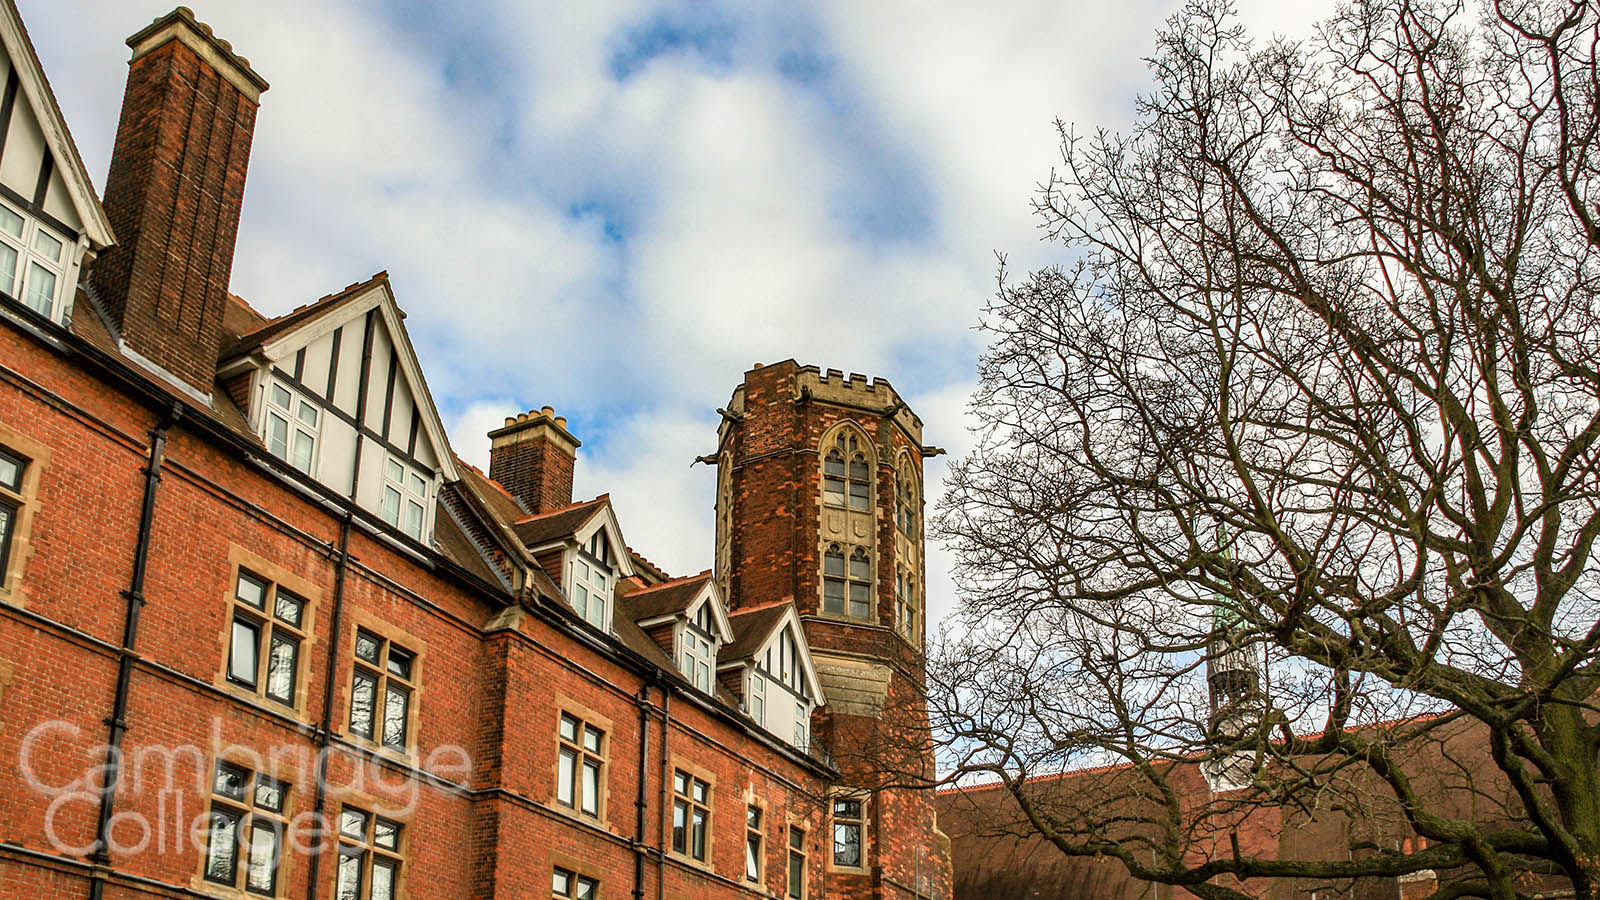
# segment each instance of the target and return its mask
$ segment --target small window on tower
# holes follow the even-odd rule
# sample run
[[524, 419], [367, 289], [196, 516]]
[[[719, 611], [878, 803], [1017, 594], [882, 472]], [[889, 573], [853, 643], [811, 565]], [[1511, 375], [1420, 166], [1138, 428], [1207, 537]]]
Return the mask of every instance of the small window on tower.
[[852, 432], [841, 432], [823, 459], [823, 501], [827, 505], [865, 511], [871, 508], [871, 470], [859, 438]]

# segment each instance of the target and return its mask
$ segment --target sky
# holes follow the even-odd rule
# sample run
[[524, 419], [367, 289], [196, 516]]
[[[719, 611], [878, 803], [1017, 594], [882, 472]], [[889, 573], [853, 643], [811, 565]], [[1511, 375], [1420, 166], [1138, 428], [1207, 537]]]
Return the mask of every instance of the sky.
[[[628, 544], [675, 575], [712, 566], [714, 470], [691, 461], [715, 450], [717, 412], [751, 366], [786, 359], [889, 379], [924, 422], [924, 440], [951, 453], [928, 463], [926, 496], [933, 510], [947, 463], [972, 445], [966, 413], [983, 337], [974, 329], [1004, 253], [1014, 273], [1061, 260], [1062, 248], [1042, 242], [1029, 204], [1059, 158], [1056, 118], [1082, 129], [1128, 127], [1158, 25], [1177, 8], [1174, 0], [697, 2], [475, 0], [441, 4], [410, 0], [189, 0], [194, 11], [271, 83], [258, 116], [231, 287], [259, 310], [274, 316], [386, 269], [456, 454], [486, 469], [489, 431], [517, 412], [553, 405], [582, 443], [575, 478], [579, 498], [610, 491]], [[126, 37], [171, 8], [171, 0], [16, 0], [91, 175], [103, 187], [126, 76]], [[1302, 36], [1333, 7], [1327, 0], [1239, 0], [1241, 18], [1256, 36]], [[927, 579], [930, 624], [954, 606], [947, 553], [930, 540]]]

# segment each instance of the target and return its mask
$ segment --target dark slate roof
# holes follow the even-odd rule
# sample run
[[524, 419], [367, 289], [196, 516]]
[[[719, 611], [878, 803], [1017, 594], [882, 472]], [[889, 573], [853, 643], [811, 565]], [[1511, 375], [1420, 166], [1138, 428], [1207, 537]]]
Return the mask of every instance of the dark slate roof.
[[627, 595], [630, 602], [632, 620], [636, 622], [683, 613], [703, 590], [712, 577], [708, 570], [696, 575], [682, 577], [639, 590]]
[[730, 612], [728, 617], [734, 633], [734, 640], [722, 648], [718, 655], [718, 663], [742, 660], [753, 657], [792, 607], [791, 603], [784, 601]]
[[609, 502], [609, 494], [602, 494], [592, 500], [576, 503], [558, 510], [524, 517], [514, 522], [513, 529], [520, 539], [530, 547], [538, 546], [560, 538], [571, 536], [578, 531]]

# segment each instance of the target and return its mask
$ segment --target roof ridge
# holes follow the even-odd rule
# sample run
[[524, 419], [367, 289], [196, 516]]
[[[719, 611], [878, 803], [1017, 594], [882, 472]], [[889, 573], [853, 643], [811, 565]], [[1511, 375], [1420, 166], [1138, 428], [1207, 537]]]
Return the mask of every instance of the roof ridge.
[[583, 507], [596, 504], [602, 501], [609, 503], [609, 493], [603, 493], [590, 500], [584, 501], [576, 501], [566, 506], [527, 515], [516, 520], [513, 524], [522, 524], [539, 519], [574, 511]]

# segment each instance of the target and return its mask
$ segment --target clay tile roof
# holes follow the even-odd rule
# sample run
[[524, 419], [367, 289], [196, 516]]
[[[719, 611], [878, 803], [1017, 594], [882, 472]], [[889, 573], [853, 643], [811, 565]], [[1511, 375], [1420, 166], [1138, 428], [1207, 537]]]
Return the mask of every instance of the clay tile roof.
[[267, 321], [238, 335], [235, 339], [224, 346], [219, 356], [220, 361], [244, 355], [263, 345], [279, 335], [337, 310], [365, 293], [367, 289], [388, 279], [387, 271], [381, 271], [365, 281], [347, 285], [343, 290], [323, 297], [309, 304], [297, 308], [289, 313]]
[[729, 619], [734, 635], [734, 640], [719, 652], [719, 663], [747, 659], [755, 654], [792, 607], [787, 601], [729, 612]]
[[456, 457], [457, 467], [464, 480], [469, 481], [494, 514], [507, 523], [515, 522], [525, 517], [526, 513], [516, 499], [498, 482], [490, 478], [478, 468]]
[[668, 581], [673, 579], [664, 569], [656, 565], [630, 546], [627, 551], [631, 558], [636, 570], [641, 570], [660, 581]]
[[559, 538], [570, 536], [580, 529], [605, 505], [609, 503], [609, 495], [603, 494], [592, 500], [576, 503], [561, 509], [522, 518], [514, 522], [513, 529], [520, 539], [531, 548]]
[[682, 613], [702, 591], [712, 575], [709, 570], [696, 575], [683, 577], [635, 591], [628, 595], [633, 620], [637, 622], [664, 616]]

